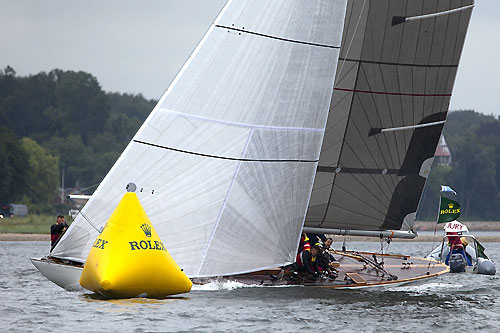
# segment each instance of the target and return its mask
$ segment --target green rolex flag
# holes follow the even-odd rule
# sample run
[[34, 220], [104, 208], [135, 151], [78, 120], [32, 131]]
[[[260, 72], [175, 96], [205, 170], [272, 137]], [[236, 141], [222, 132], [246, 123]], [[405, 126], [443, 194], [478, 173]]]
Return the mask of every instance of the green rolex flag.
[[437, 224], [438, 223], [444, 223], [452, 221], [457, 219], [460, 215], [460, 206], [457, 202], [447, 198], [443, 197], [441, 197], [440, 204], [439, 216]]

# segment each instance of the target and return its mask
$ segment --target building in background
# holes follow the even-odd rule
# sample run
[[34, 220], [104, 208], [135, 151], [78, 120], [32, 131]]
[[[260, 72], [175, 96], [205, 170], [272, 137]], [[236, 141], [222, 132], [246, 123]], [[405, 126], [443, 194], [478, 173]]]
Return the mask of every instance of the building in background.
[[452, 156], [448, 146], [445, 139], [443, 135], [441, 135], [435, 153], [435, 160], [438, 166], [450, 166], [452, 161]]

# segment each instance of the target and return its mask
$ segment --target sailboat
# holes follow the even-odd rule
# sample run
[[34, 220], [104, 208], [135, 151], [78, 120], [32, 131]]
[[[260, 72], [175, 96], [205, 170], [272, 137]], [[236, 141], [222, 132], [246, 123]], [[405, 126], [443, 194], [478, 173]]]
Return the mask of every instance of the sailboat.
[[[414, 238], [412, 227], [421, 194], [430, 170], [435, 149], [445, 121], [454, 81], [474, 0], [449, 1], [399, 0], [274, 0], [234, 0], [228, 2], [142, 126], [49, 256], [31, 261], [49, 279], [69, 290], [78, 284], [78, 274], [94, 241], [130, 182], [136, 184], [138, 197], [170, 254], [189, 277], [201, 283], [215, 277], [225, 277], [270, 285], [291, 283], [279, 268], [294, 262], [302, 230], [308, 232], [396, 238]], [[408, 282], [440, 275], [448, 271], [444, 265], [424, 259], [363, 253], [336, 252], [340, 263], [338, 279], [311, 283], [315, 285], [338, 287], [359, 287]]]

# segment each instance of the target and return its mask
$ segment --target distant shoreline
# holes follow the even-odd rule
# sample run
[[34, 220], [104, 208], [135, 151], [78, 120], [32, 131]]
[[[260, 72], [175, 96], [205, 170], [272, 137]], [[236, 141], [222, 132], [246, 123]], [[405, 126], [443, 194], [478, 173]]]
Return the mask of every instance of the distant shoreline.
[[13, 233], [0, 233], [0, 241], [50, 241], [50, 234], [35, 234]]
[[[50, 241], [50, 234], [33, 234], [11, 233], [0, 233], [0, 241]], [[436, 235], [436, 237], [428, 236], [419, 236], [413, 239], [393, 239], [394, 242], [440, 242], [441, 236]], [[380, 238], [371, 237], [347, 236], [346, 239], [347, 242], [380, 242]], [[478, 236], [477, 239], [481, 242], [500, 242], [500, 236]], [[343, 242], [344, 236], [333, 236], [334, 243], [338, 244], [339, 243]]]

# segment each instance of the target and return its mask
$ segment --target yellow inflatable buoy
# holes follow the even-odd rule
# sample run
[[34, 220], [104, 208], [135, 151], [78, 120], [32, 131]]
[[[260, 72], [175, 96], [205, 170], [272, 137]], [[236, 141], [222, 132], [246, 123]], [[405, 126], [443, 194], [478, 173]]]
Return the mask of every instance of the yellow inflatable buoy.
[[136, 194], [128, 191], [123, 197], [93, 245], [87, 258], [80, 280], [80, 286], [110, 298], [120, 298], [143, 297], [161, 298], [169, 295], [189, 292], [193, 284], [172, 258], [161, 241], [139, 201]]

